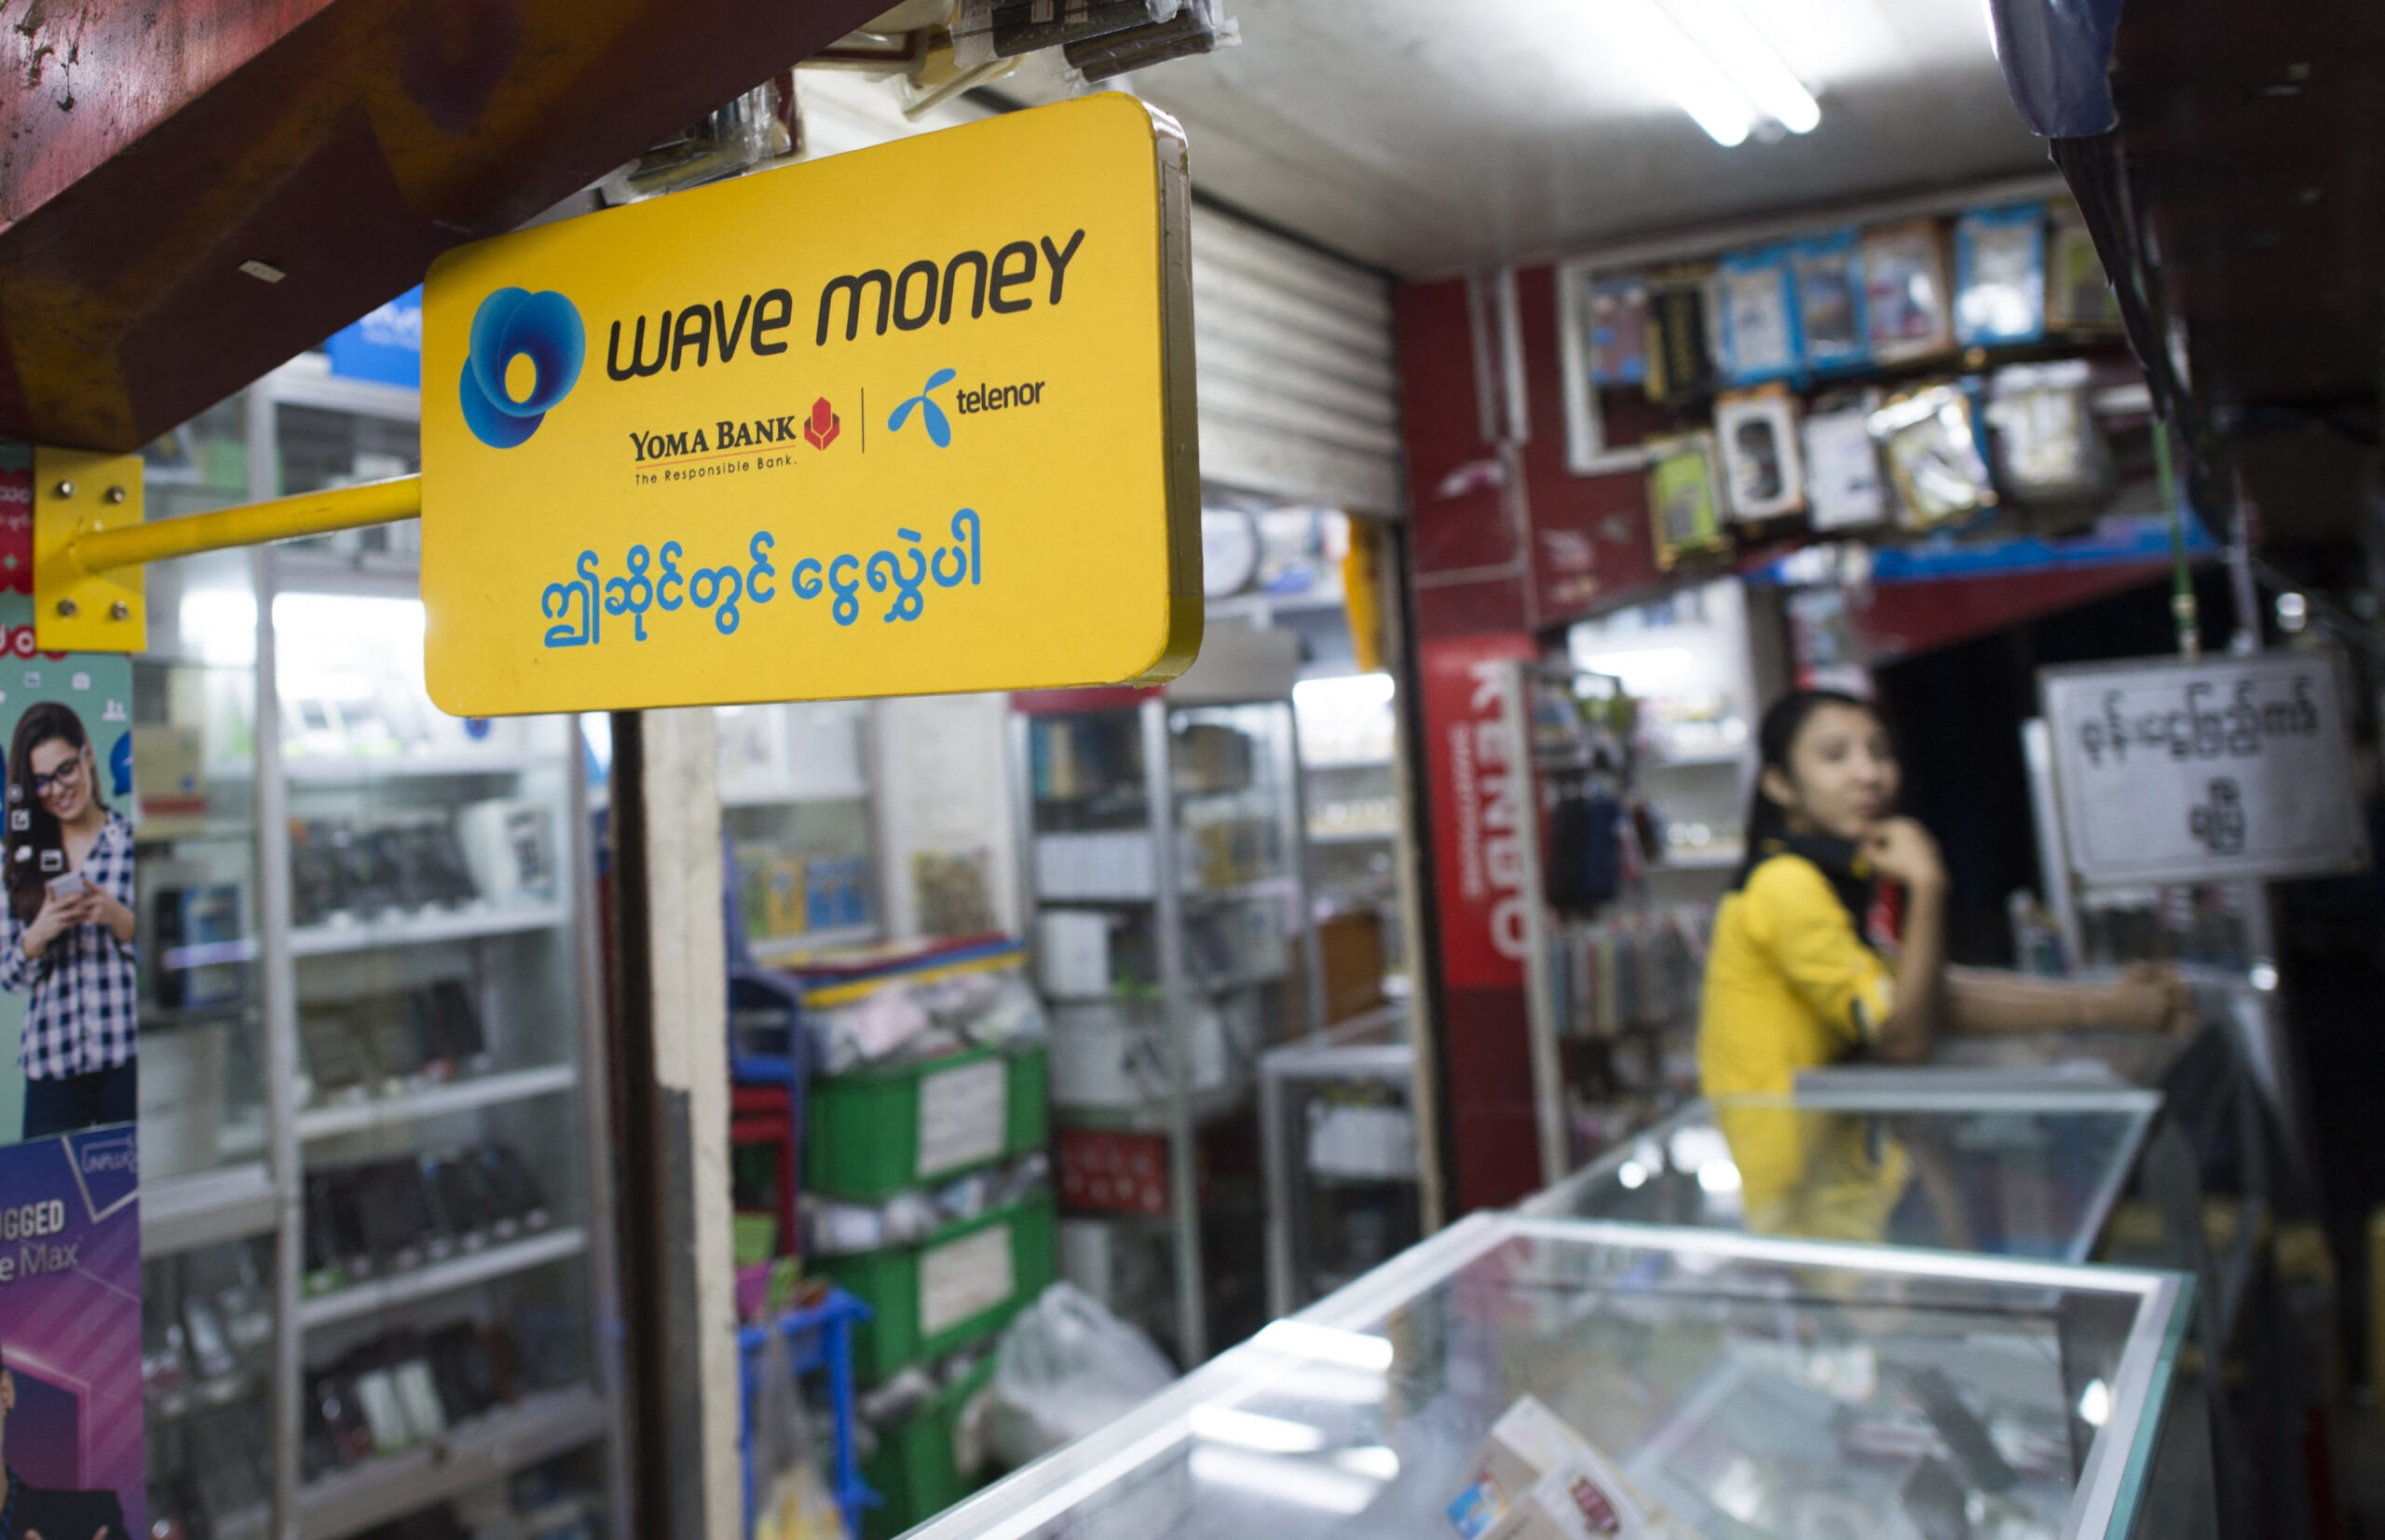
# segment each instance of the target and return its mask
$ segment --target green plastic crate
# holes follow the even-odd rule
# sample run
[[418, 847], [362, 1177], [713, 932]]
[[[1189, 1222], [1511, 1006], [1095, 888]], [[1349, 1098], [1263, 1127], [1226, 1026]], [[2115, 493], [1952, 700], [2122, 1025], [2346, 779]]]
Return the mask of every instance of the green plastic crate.
[[972, 1406], [989, 1387], [997, 1367], [990, 1351], [974, 1370], [899, 1423], [878, 1430], [879, 1448], [860, 1467], [864, 1481], [885, 1500], [864, 1512], [864, 1540], [885, 1540], [929, 1520], [983, 1486], [987, 1461], [977, 1431], [967, 1427]]
[[1046, 1051], [1041, 1043], [1017, 1052], [982, 1049], [925, 1061], [851, 1071], [812, 1080], [807, 1097], [803, 1180], [809, 1193], [870, 1203], [1044, 1145], [1048, 1137]]
[[[874, 1383], [912, 1364], [940, 1356], [1007, 1323], [1052, 1282], [1056, 1272], [1054, 1199], [1045, 1190], [971, 1220], [946, 1227], [920, 1245], [890, 1247], [855, 1255], [815, 1259], [812, 1270], [870, 1305], [873, 1315], [853, 1331], [854, 1370], [864, 1383]], [[993, 1298], [990, 1291], [1007, 1257], [1012, 1287]]]

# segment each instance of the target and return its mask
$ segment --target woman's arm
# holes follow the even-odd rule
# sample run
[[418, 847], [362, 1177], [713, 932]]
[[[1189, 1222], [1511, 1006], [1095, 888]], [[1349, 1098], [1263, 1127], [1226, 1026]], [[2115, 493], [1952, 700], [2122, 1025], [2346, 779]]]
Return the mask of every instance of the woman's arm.
[[2091, 984], [2043, 979], [2005, 971], [1955, 967], [1946, 970], [1947, 1012], [1953, 1030], [1980, 1033], [2045, 1032], [2101, 1027], [2149, 1030], [2173, 1030], [2192, 1017], [2191, 991], [2169, 969], [2140, 964], [2111, 983]]
[[1916, 1063], [1927, 1056], [1933, 1038], [1946, 1018], [1945, 943], [1947, 880], [1934, 842], [1916, 822], [1900, 817], [1883, 822], [1866, 841], [1865, 852], [1877, 872], [1901, 885], [1905, 897], [1902, 929], [1895, 972], [1896, 1003], [1876, 1036], [1876, 1046], [1882, 1057], [1896, 1063]]

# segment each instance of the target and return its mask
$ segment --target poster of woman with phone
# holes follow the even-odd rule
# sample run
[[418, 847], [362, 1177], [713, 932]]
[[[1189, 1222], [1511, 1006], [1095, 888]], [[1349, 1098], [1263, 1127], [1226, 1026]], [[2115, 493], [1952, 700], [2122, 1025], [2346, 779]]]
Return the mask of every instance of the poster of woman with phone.
[[0, 989], [28, 995], [17, 1061], [25, 1080], [21, 1138], [27, 1140], [137, 1117], [137, 991], [133, 827], [105, 802], [90, 736], [76, 711], [60, 701], [30, 704], [15, 725], [7, 763], [5, 843], [0, 843], [0, 888], [6, 893], [6, 918], [0, 918]]

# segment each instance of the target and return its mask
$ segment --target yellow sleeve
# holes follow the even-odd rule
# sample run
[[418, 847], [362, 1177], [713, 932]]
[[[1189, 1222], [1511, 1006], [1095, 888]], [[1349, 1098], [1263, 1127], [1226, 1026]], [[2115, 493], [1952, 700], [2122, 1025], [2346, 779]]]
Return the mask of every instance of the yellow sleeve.
[[1822, 1024], [1848, 1047], [1874, 1040], [1894, 1005], [1893, 979], [1883, 959], [1862, 940], [1847, 912], [1819, 869], [1801, 856], [1779, 855], [1762, 863], [1749, 878], [1744, 893], [1750, 903], [1751, 934], [1770, 956], [1800, 999]]

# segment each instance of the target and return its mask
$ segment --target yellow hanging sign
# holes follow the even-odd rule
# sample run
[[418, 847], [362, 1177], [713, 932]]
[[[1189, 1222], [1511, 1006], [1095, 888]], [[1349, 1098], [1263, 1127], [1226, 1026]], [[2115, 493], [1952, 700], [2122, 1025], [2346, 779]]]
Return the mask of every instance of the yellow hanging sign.
[[473, 715], [1164, 681], [1197, 651], [1202, 619], [1185, 150], [1179, 129], [1130, 97], [1102, 94], [524, 231], [452, 252], [431, 268], [423, 307], [422, 538], [428, 685], [443, 710]]

